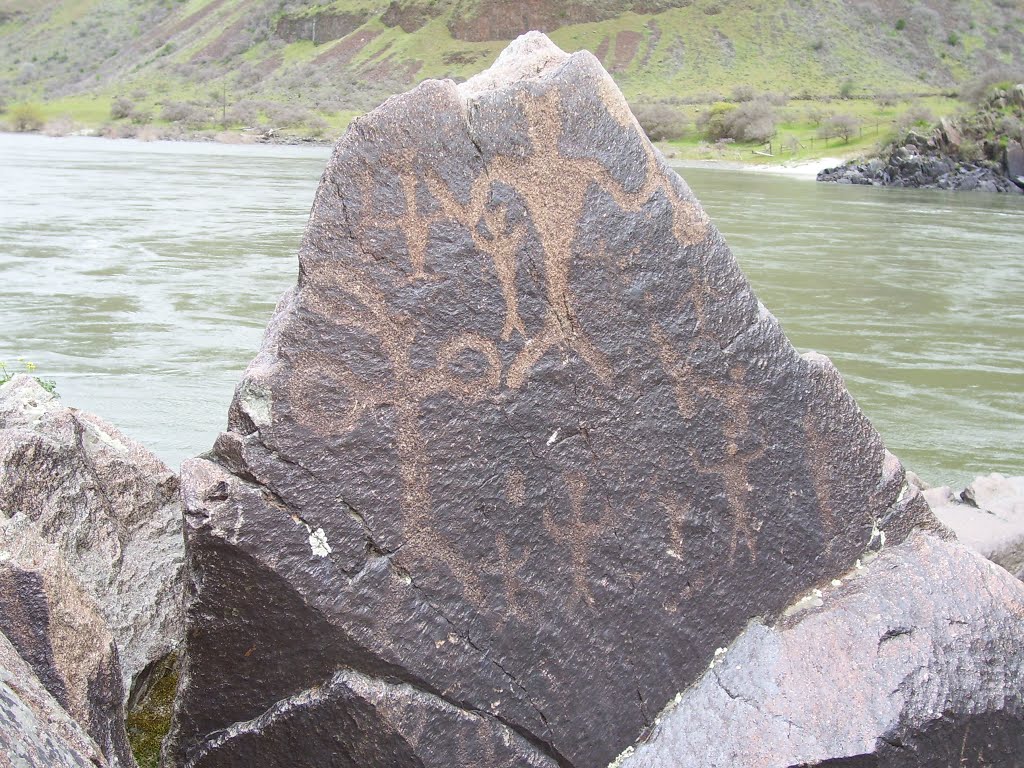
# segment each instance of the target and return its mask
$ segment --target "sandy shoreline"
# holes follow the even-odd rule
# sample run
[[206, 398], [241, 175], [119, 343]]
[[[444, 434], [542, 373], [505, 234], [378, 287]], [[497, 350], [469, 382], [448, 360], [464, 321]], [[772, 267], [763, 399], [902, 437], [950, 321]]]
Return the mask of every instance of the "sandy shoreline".
[[668, 162], [672, 168], [693, 168], [731, 170], [750, 172], [767, 173], [792, 177], [814, 179], [820, 171], [842, 165], [846, 162], [848, 158], [836, 157], [826, 157], [807, 161], [786, 163], [781, 165], [751, 164], [734, 161], [698, 160], [674, 159], [669, 157]]

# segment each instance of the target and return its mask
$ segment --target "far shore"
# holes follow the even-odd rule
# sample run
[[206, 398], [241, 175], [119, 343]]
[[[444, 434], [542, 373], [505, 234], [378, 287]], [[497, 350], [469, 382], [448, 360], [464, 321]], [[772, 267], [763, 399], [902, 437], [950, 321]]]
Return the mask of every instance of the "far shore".
[[[62, 133], [53, 133], [45, 131], [17, 132], [0, 130], [0, 134], [54, 138], [85, 138], [127, 140], [142, 143], [172, 143], [221, 144], [226, 146], [277, 147], [287, 146], [302, 147], [332, 147], [345, 131], [334, 137], [315, 137], [272, 132], [258, 132], [250, 130], [237, 130], [175, 133], [158, 130], [146, 131], [145, 126], [133, 135], [111, 135], [88, 130], [81, 130]], [[675, 168], [700, 168], [765, 173], [812, 179], [822, 170], [844, 164], [851, 158], [838, 156], [791, 160], [778, 164], [763, 162], [745, 162], [733, 159], [693, 158], [680, 157], [673, 148], [655, 144], [664, 152], [668, 164]]]

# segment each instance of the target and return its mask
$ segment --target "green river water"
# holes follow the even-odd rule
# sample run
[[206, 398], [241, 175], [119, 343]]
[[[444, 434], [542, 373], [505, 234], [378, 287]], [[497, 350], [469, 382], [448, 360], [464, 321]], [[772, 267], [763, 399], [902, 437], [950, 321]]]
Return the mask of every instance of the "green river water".
[[[37, 373], [54, 379], [66, 403], [97, 413], [174, 464], [208, 449], [224, 423], [234, 385], [256, 350], [277, 298], [297, 277], [296, 251], [328, 150], [323, 148], [117, 141], [0, 134], [0, 359], [11, 368], [19, 355], [40, 365]], [[891, 450], [930, 483], [962, 484], [989, 470], [1024, 475], [1024, 197], [831, 186], [771, 173], [685, 167], [681, 171], [729, 242], [756, 291], [800, 350], [814, 349], [830, 356]]]

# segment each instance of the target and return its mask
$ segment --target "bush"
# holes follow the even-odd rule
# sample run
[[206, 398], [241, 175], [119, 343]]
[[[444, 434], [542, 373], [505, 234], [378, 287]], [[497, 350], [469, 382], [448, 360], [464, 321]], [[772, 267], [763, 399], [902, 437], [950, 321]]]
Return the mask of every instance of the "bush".
[[728, 115], [727, 122], [729, 130], [727, 136], [738, 141], [763, 142], [770, 140], [775, 134], [778, 120], [777, 113], [771, 104], [763, 100], [755, 100], [741, 105]]
[[946, 41], [948, 45], [952, 46], [956, 46], [960, 43], [960, 38], [957, 32], [951, 31], [948, 35]]
[[737, 107], [726, 105], [718, 105], [698, 117], [698, 126], [710, 142], [725, 139], [748, 142], [766, 142], [775, 135], [778, 117], [773, 105], [761, 99], [744, 103]]
[[310, 136], [318, 138], [323, 136], [328, 130], [330, 126], [325, 119], [319, 116], [314, 116], [307, 121], [307, 126]]
[[905, 19], [901, 18], [895, 22], [895, 29], [898, 31], [903, 31], [906, 27], [906, 23]]
[[169, 122], [182, 124], [187, 127], [196, 129], [204, 127], [212, 122], [212, 115], [208, 110], [197, 104], [178, 102], [166, 102], [163, 107], [160, 118]]
[[818, 137], [826, 139], [835, 138], [839, 138], [843, 139], [844, 143], [848, 143], [850, 139], [858, 130], [861, 124], [860, 120], [854, 116], [849, 114], [844, 113], [832, 115], [825, 120], [818, 131]]
[[112, 119], [123, 119], [129, 117], [132, 112], [134, 105], [132, 101], [124, 97], [116, 97], [111, 105], [110, 114]]
[[141, 107], [134, 107], [128, 116], [133, 124], [140, 125], [151, 123], [153, 116], [152, 111]]
[[633, 110], [633, 114], [651, 141], [659, 141], [680, 139], [684, 136], [687, 128], [687, 120], [683, 113], [665, 104], [639, 104]]
[[726, 120], [729, 114], [737, 109], [734, 106], [720, 103], [700, 114], [696, 121], [696, 127], [705, 137], [709, 141], [717, 141], [728, 136], [728, 128]]
[[924, 105], [916, 104], [907, 109], [898, 119], [896, 125], [900, 134], [904, 134], [914, 127], [929, 127], [935, 120], [934, 114]]
[[11, 117], [11, 128], [16, 132], [35, 132], [41, 130], [44, 124], [44, 117], [41, 109], [38, 105], [30, 103], [24, 103], [18, 105], [11, 109], [10, 113]]
[[240, 101], [233, 105], [227, 112], [227, 120], [229, 124], [240, 125], [244, 127], [250, 127], [255, 125], [258, 121], [259, 111], [255, 103], [248, 101]]
[[1014, 84], [1024, 82], [1024, 70], [1019, 67], [1000, 66], [986, 71], [965, 83], [960, 92], [961, 98], [975, 105], [980, 105], [988, 101], [995, 90], [1005, 90]]
[[852, 80], [846, 80], [840, 85], [839, 96], [843, 99], [850, 99], [852, 96], [856, 86]]
[[753, 101], [757, 96], [757, 90], [752, 86], [743, 84], [734, 87], [732, 91], [732, 100], [739, 103]]

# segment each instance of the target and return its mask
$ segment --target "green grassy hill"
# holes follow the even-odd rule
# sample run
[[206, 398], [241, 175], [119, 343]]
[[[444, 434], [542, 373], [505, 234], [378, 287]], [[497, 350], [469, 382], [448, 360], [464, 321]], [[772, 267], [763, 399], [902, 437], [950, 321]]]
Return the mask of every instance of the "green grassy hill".
[[529, 28], [543, 29], [565, 50], [590, 49], [603, 61], [633, 103], [709, 103], [729, 97], [738, 86], [809, 99], [887, 94], [939, 94], [987, 68], [1024, 63], [1024, 2], [1017, 0], [600, 0], [593, 2], [537, 0], [340, 0], [316, 4], [291, 0], [0, 0], [0, 99], [8, 104], [37, 101], [47, 117], [63, 115], [92, 125], [112, 119], [140, 123], [303, 126], [313, 131], [335, 127], [389, 95], [428, 77], [464, 78], [485, 67], [512, 37]]

